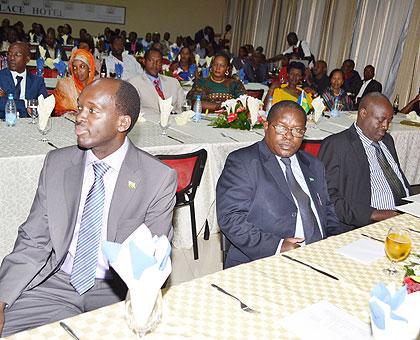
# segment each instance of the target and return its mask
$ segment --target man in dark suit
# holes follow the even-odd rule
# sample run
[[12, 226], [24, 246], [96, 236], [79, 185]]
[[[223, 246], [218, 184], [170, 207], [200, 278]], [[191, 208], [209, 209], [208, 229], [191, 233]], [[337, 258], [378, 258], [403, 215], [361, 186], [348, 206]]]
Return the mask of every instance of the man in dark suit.
[[143, 223], [156, 235], [167, 235], [170, 240], [173, 233], [171, 224], [177, 183], [176, 172], [145, 152], [135, 147], [127, 138], [127, 134], [136, 122], [140, 109], [140, 101], [136, 89], [130, 84], [124, 81], [107, 78], [98, 80], [85, 88], [79, 96], [75, 128], [78, 145], [55, 150], [47, 154], [40, 176], [39, 185], [28, 219], [19, 227], [17, 239], [12, 253], [5, 257], [0, 268], [0, 332], [5, 336], [101, 307], [119, 301], [125, 297], [127, 288], [115, 272], [110, 270], [108, 263], [101, 250], [100, 244], [105, 240], [121, 243]]
[[306, 114], [299, 104], [291, 101], [282, 101], [273, 106], [264, 125], [265, 137], [262, 141], [231, 153], [228, 157], [223, 171], [217, 185], [216, 198], [218, 222], [222, 232], [232, 244], [227, 253], [225, 267], [231, 267], [299, 247], [302, 242], [311, 243], [343, 231], [339, 224], [328, 196], [322, 163], [316, 158], [299, 149], [306, 129]]
[[364, 96], [359, 106], [358, 115], [356, 123], [343, 132], [327, 137], [323, 142], [320, 149], [319, 156], [325, 166], [329, 194], [340, 222], [351, 228], [355, 228], [398, 215], [394, 208], [402, 203], [401, 198], [409, 194], [410, 187], [400, 167], [393, 139], [387, 132], [393, 117], [393, 109], [391, 104], [385, 96], [377, 92], [373, 92]]
[[[59, 58], [62, 60], [67, 61], [68, 59], [67, 55], [63, 46], [57, 42], [56, 37], [55, 30], [51, 29], [53, 30], [48, 31], [48, 32], [41, 46], [45, 49], [46, 53], [45, 54], [45, 59], [49, 58], [54, 59]], [[41, 56], [40, 53], [39, 48], [37, 48], [35, 56], [35, 59], [37, 59]]]
[[356, 105], [358, 105], [363, 97], [369, 93], [373, 92], [377, 92], [381, 93], [382, 91], [382, 87], [381, 83], [380, 83], [374, 79], [373, 79], [375, 75], [375, 68], [371, 65], [367, 65], [364, 69], [364, 80], [359, 82], [358, 91], [356, 97]]
[[348, 93], [350, 93], [350, 97], [354, 100], [354, 97], [357, 93], [358, 86], [361, 79], [359, 74], [355, 69], [354, 71], [355, 66], [355, 62], [352, 59], [348, 59], [343, 62], [342, 66], [342, 70], [344, 73], [344, 80], [343, 89]]
[[16, 107], [20, 117], [27, 117], [26, 102], [27, 99], [37, 99], [40, 94], [47, 98], [48, 95], [43, 78], [38, 77], [26, 71], [26, 65], [30, 59], [30, 52], [29, 47], [26, 43], [20, 42], [10, 45], [8, 52], [8, 68], [4, 69], [0, 71], [0, 119], [4, 119], [5, 115], [5, 107], [7, 100], [8, 93], [13, 93], [15, 99]]

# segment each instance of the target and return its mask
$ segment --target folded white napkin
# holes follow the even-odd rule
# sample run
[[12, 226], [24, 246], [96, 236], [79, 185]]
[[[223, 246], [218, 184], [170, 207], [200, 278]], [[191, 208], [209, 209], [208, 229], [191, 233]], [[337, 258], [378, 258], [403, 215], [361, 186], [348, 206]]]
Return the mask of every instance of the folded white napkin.
[[43, 130], [46, 128], [49, 119], [52, 112], [55, 106], [55, 99], [54, 95], [51, 95], [46, 98], [44, 98], [42, 94], [38, 97], [38, 124], [40, 129]]
[[262, 106], [262, 102], [258, 99], [253, 97], [248, 97], [247, 102], [248, 107], [250, 115], [251, 126], [254, 126], [258, 121], [260, 107]]
[[206, 63], [206, 67], [210, 67], [212, 59], [212, 57], [206, 56], [205, 59]]
[[194, 116], [195, 115], [194, 111], [190, 110], [186, 111], [185, 111], [180, 114], [176, 115], [175, 120], [175, 121], [178, 126], [182, 126], [187, 124]]
[[407, 114], [407, 119], [411, 121], [420, 121], [420, 120], [415, 111], [411, 111], [411, 112]]
[[39, 45], [38, 47], [40, 55], [41, 58], [45, 59], [46, 50], [45, 49], [43, 46]]
[[54, 63], [56, 61], [51, 58], [47, 58], [45, 61], [44, 65], [51, 69], [54, 69], [55, 68]]
[[322, 115], [322, 113], [325, 109], [326, 107], [321, 96], [319, 96], [312, 101], [312, 105], [314, 109], [314, 115], [313, 113], [314, 118], [314, 122], [317, 123]]
[[197, 54], [195, 54], [195, 62], [198, 67], [200, 64], [200, 56]]
[[122, 53], [123, 56], [128, 56], [129, 54], [130, 53], [126, 50], [125, 49]]
[[97, 45], [99, 41], [98, 37], [96, 36], [93, 37], [94, 45], [94, 46], [98, 46]]
[[221, 104], [221, 107], [226, 109], [228, 115], [232, 112], [233, 112], [235, 107], [237, 103], [237, 99], [229, 99], [225, 101]]
[[[131, 301], [133, 314], [135, 319], [138, 324], [144, 324], [147, 320], [153, 309], [158, 294], [163, 284], [170, 274], [172, 269], [170, 256], [171, 248], [169, 241], [165, 235], [152, 237], [152, 234], [145, 224], [141, 224], [122, 244], [107, 241], [103, 241], [102, 250], [111, 265], [127, 285], [130, 291]], [[135, 183], [130, 182], [135, 187]]]
[[34, 38], [35, 34], [31, 32], [29, 32], [30, 42], [33, 43], [34, 42]]
[[63, 45], [67, 45], [68, 35], [67, 34], [63, 34], [62, 36], [63, 40]]
[[172, 96], [166, 99], [160, 99], [162, 98], [158, 97], [159, 102], [160, 114], [160, 121], [162, 126], [167, 126], [169, 122], [170, 113], [171, 113], [173, 108], [172, 103]]

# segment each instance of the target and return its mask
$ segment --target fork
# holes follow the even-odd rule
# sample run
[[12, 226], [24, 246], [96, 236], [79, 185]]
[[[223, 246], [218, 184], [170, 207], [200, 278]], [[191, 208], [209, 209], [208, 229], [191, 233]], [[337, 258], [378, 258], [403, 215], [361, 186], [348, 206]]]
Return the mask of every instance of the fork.
[[226, 133], [221, 132], [221, 135], [226, 138], [228, 138], [236, 142], [238, 142], [240, 141], [230, 136], [225, 134]]
[[259, 313], [259, 312], [251, 308], [244, 303], [239, 299], [233, 295], [229, 293], [222, 288], [212, 283], [211, 286], [215, 288], [221, 292], [231, 297], [240, 302], [240, 306], [243, 311], [251, 313]]

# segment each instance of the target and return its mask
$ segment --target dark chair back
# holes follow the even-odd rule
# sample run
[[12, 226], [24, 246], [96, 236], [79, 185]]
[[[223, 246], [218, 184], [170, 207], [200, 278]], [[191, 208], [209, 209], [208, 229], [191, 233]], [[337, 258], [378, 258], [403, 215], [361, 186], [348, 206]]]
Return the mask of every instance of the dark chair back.
[[248, 95], [255, 98], [262, 100], [264, 93], [264, 89], [252, 90], [248, 89], [247, 91], [246, 89], [247, 95]]

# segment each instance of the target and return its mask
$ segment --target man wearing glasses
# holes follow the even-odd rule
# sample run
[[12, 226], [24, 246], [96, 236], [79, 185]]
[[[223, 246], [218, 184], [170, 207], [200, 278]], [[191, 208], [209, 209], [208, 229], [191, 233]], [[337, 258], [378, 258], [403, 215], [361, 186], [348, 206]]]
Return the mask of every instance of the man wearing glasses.
[[30, 52], [29, 47], [26, 43], [20, 42], [10, 45], [7, 55], [8, 63], [8, 67], [0, 71], [0, 119], [4, 119], [5, 115], [5, 107], [7, 100], [8, 94], [12, 93], [16, 104], [16, 107], [20, 117], [27, 117], [28, 115], [26, 108], [27, 99], [37, 99], [40, 94], [47, 98], [48, 95], [43, 78], [34, 75], [26, 71], [26, 66], [30, 59]]
[[217, 187], [217, 210], [218, 222], [222, 232], [231, 243], [226, 259], [225, 268], [230, 267], [293, 249], [306, 244], [312, 243], [344, 231], [340, 226], [327, 192], [324, 167], [319, 160], [303, 151], [299, 150], [306, 130], [306, 114], [299, 104], [291, 101], [282, 101], [272, 107], [264, 125], [265, 139], [250, 146], [231, 153], [228, 157]]

